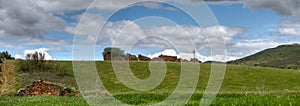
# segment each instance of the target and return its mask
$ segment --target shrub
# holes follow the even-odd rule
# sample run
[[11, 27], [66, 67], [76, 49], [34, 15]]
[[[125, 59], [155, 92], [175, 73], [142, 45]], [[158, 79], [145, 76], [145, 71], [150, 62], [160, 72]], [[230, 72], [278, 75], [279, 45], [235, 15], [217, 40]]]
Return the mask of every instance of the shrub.
[[297, 70], [298, 69], [297, 65], [291, 64], [289, 65], [285, 68], [290, 69]]
[[287, 69], [291, 69], [296, 70], [298, 69], [297, 65], [291, 65], [291, 64], [287, 66]]
[[36, 52], [34, 53], [26, 54], [25, 58], [27, 59], [25, 60], [17, 60], [17, 62], [15, 63], [19, 64], [15, 66], [18, 66], [17, 69], [18, 70], [23, 72], [36, 71], [44, 71], [49, 69], [50, 68], [46, 63], [45, 59], [45, 55], [44, 53]]
[[45, 59], [45, 55], [42, 53], [37, 52], [30, 54], [26, 54], [25, 58], [27, 59], [25, 60], [19, 60], [21, 59], [16, 60], [16, 70], [22, 72], [32, 72], [41, 71], [39, 72], [46, 71], [55, 71], [59, 72], [59, 76], [63, 76], [68, 75], [67, 69], [62, 65], [52, 63], [51, 61], [46, 61]]

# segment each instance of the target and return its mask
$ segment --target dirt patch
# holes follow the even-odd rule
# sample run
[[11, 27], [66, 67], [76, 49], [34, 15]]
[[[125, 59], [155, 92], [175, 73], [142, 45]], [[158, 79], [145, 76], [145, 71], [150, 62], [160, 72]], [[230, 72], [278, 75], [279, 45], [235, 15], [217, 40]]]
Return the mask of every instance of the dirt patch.
[[46, 82], [42, 80], [37, 80], [39, 81], [35, 81], [30, 85], [29, 85], [24, 88], [17, 91], [15, 95], [18, 96], [66, 96], [75, 94], [79, 94], [80, 93], [67, 87], [60, 86], [60, 85], [48, 82]]
[[0, 94], [6, 94], [15, 92], [15, 89], [14, 89], [16, 81], [15, 78], [14, 63], [14, 61], [4, 61], [1, 65], [1, 79], [0, 77], [1, 87]]

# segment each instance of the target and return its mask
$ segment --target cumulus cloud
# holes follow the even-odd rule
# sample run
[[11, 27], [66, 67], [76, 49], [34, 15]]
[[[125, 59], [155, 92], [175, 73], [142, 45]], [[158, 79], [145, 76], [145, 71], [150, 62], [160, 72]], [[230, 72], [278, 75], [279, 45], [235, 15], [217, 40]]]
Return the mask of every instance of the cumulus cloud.
[[162, 54], [163, 55], [173, 56], [177, 56], [177, 54], [175, 50], [171, 49], [167, 49], [161, 52], [156, 53], [147, 55], [147, 57], [148, 57], [152, 58], [157, 57]]
[[37, 52], [46, 54], [45, 55], [45, 60], [52, 60], [55, 58], [51, 58], [53, 57], [48, 53], [49, 49], [47, 48], [37, 48], [39, 49], [25, 50], [24, 51], [24, 55], [23, 55], [25, 58], [26, 54], [31, 54]]
[[[110, 11], [114, 11], [128, 6], [133, 4], [133, 3], [145, 1], [149, 1], [147, 0], [75, 0], [77, 1], [71, 0], [57, 0], [59, 1], [53, 0], [31, 0], [32, 2], [41, 7], [47, 11], [71, 11], [84, 9], [90, 7], [88, 6], [92, 6], [89, 8], [96, 8], [100, 10]], [[145, 2], [143, 3], [142, 3], [139, 5], [154, 9], [161, 8], [161, 6], [159, 3]], [[168, 1], [166, 0], [152, 0], [155, 1]], [[94, 5], [91, 5], [92, 4]]]
[[37, 39], [29, 38], [19, 37], [19, 39], [12, 38], [8, 37], [7, 37], [5, 38], [0, 39], [0, 47], [8, 48], [13, 49], [17, 49], [21, 50], [23, 46], [32, 46], [36, 45], [53, 46], [57, 46], [55, 47], [61, 46], [59, 47], [64, 46], [72, 43], [64, 40], [58, 40], [42, 39]]
[[0, 27], [1, 33], [12, 35], [29, 36], [38, 37], [51, 31], [59, 30], [63, 28], [65, 24], [64, 20], [61, 19], [45, 11], [40, 7], [34, 4], [27, 0], [0, 0]]
[[[295, 17], [299, 19], [300, 19], [300, 1], [298, 0], [204, 0], [205, 2], [209, 4], [213, 4], [217, 5], [224, 4], [243, 3], [246, 7], [253, 9], [266, 8], [272, 10], [281, 15], [286, 16], [290, 16]], [[188, 3], [200, 2], [203, 0], [187, 0], [191, 2]]]
[[21, 56], [23, 55], [17, 54], [13, 57], [15, 57], [15, 59], [23, 59], [25, 57]]
[[278, 32], [279, 30], [280, 34], [285, 35], [289, 35], [300, 36], [300, 24], [298, 23], [287, 21], [283, 21], [281, 25], [278, 27]]
[[281, 15], [289, 16], [293, 16], [297, 18], [300, 18], [300, 1], [298, 0], [244, 0], [244, 3], [246, 7], [257, 9], [255, 8], [267, 8], [272, 10], [280, 14]]
[[[238, 28], [222, 26], [214, 26], [206, 28], [203, 28], [191, 26], [172, 26], [150, 27], [141, 29], [138, 25], [132, 22], [127, 21], [125, 22], [121, 22], [122, 26], [126, 26], [125, 28], [121, 27], [116, 27], [109, 29], [103, 31], [109, 33], [100, 34], [106, 37], [99, 37], [103, 40], [102, 43], [106, 41], [108, 45], [114, 42], [116, 46], [120, 45], [130, 47], [139, 40], [139, 44], [147, 45], [152, 47], [163, 48], [168, 48], [175, 47], [182, 52], [189, 52], [195, 48], [201, 49], [206, 48], [206, 49], [211, 47], [214, 48], [218, 48], [216, 44], [223, 43], [227, 43], [232, 40], [234, 36], [243, 32], [243, 28]], [[145, 36], [154, 36], [161, 39], [165, 40], [167, 44], [161, 44], [162, 40], [145, 38]], [[112, 26], [118, 26], [117, 24]], [[154, 45], [158, 43], [160, 45]]]
[[[65, 30], [67, 32], [71, 34], [81, 35], [81, 37], [85, 37], [82, 39], [86, 39], [82, 42], [94, 42], [96, 40], [99, 29], [105, 22], [105, 19], [107, 19], [100, 14], [86, 13], [83, 17], [85, 18], [81, 18], [79, 25], [77, 27], [77, 24], [72, 24], [66, 27]], [[79, 21], [79, 16], [78, 19]]]
[[40, 7], [41, 7], [46, 11], [71, 11], [84, 9], [88, 7], [94, 0], [29, 0], [33, 3], [39, 6]]
[[281, 43], [278, 42], [274, 40], [262, 39], [259, 39], [255, 40], [246, 40], [242, 42], [239, 42], [234, 45], [235, 47], [244, 48], [257, 48], [255, 49], [269, 48], [277, 46], [281, 44]]
[[280, 45], [291, 43], [294, 43], [292, 42], [282, 42], [271, 39], [256, 39], [254, 40], [245, 40], [240, 42], [234, 43], [231, 47], [230, 45], [230, 50], [227, 51], [230, 53], [230, 54], [240, 58], [249, 55], [253, 54], [268, 48], [273, 48]]
[[[221, 55], [205, 56], [200, 54], [199, 52], [196, 52], [195, 55], [196, 58], [203, 62], [208, 61], [214, 61], [225, 62], [237, 59], [237, 57], [222, 55]], [[189, 60], [192, 58], [194, 58], [194, 54], [190, 52], [191, 53], [177, 53], [175, 50], [171, 49], [168, 49], [164, 50], [164, 51], [152, 54], [150, 54], [146, 57], [154, 58], [152, 57], [157, 57], [162, 54], [164, 55], [173, 56], [177, 56], [179, 58]]]

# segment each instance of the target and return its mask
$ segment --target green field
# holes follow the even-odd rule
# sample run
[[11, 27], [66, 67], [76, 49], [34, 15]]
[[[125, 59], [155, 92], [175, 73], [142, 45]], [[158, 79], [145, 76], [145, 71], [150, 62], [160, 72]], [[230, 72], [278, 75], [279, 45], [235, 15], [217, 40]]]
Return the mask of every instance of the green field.
[[[293, 70], [259, 67], [245, 66], [227, 65], [225, 76], [222, 86], [219, 93], [211, 105], [263, 105], [280, 105], [284, 106], [289, 105], [300, 105], [300, 70]], [[167, 72], [164, 80], [159, 86], [152, 90], [143, 92], [144, 91], [136, 91], [128, 88], [118, 81], [113, 71], [111, 62], [96, 62], [97, 69], [102, 81], [108, 91], [117, 99], [125, 103], [136, 105], [144, 105], [157, 103], [168, 97], [175, 89], [180, 78], [181, 67], [179, 63], [166, 63], [167, 67]], [[16, 79], [15, 90], [21, 88], [35, 80], [41, 79], [52, 82], [59, 83], [63, 83], [67, 86], [77, 88], [72, 69], [72, 62], [55, 61], [48, 64], [60, 64], [66, 70], [61, 70], [37, 72], [15, 72]], [[18, 97], [12, 96], [13, 92], [0, 96], [0, 105], [75, 105], [88, 105], [81, 96], [60, 97], [45, 96], [33, 97]], [[189, 100], [187, 105], [199, 105], [201, 99], [209, 78], [210, 76], [210, 64], [199, 64], [201, 70], [199, 80], [194, 94], [190, 100]], [[130, 62], [131, 71], [139, 78], [144, 79], [150, 76], [150, 71], [148, 68], [149, 62]], [[102, 105], [107, 105], [108, 101], [104, 101]], [[83, 71], [89, 71], [88, 69]]]

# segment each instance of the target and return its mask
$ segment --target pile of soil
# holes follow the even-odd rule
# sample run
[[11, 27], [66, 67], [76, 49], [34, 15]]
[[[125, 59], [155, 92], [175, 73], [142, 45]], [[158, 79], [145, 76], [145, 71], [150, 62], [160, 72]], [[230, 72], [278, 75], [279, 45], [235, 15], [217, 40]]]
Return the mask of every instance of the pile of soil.
[[26, 86], [26, 88], [21, 89], [17, 91], [15, 95], [18, 96], [41, 96], [39, 95], [46, 96], [66, 96], [72, 93], [74, 93], [75, 92], [69, 89], [70, 88], [60, 86], [56, 84], [48, 82], [44, 82], [43, 80], [37, 80], [39, 81], [35, 81], [30, 85]]

